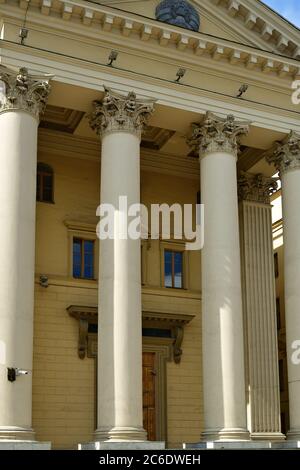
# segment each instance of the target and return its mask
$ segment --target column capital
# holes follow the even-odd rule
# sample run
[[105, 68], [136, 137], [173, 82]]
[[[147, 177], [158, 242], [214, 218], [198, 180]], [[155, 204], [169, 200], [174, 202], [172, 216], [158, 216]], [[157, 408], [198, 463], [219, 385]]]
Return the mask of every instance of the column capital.
[[254, 202], [266, 204], [270, 204], [270, 196], [276, 192], [278, 188], [277, 178], [266, 177], [261, 174], [254, 174], [245, 172], [241, 172], [238, 179], [238, 191], [240, 199]]
[[29, 73], [27, 69], [23, 67], [16, 71], [0, 65], [0, 85], [2, 81], [2, 89], [0, 89], [0, 113], [10, 111], [17, 111], [22, 110], [28, 112], [36, 118], [39, 119], [40, 114], [44, 112], [51, 87], [49, 82], [53, 76], [51, 75], [33, 75]]
[[300, 135], [293, 131], [291, 131], [289, 135], [281, 142], [277, 142], [275, 149], [271, 154], [266, 157], [267, 162], [270, 164], [274, 164], [277, 170], [282, 174], [289, 170], [296, 169], [300, 168]]
[[225, 118], [221, 118], [210, 112], [207, 112], [202, 123], [198, 123], [192, 124], [193, 130], [191, 138], [188, 140], [188, 144], [193, 147], [198, 151], [199, 151], [200, 157], [212, 152], [225, 152], [232, 153], [237, 157], [238, 149], [238, 138], [242, 135], [247, 134], [249, 129], [249, 123], [236, 121], [234, 115], [229, 115]]
[[154, 110], [154, 101], [150, 100], [139, 100], [133, 91], [129, 92], [128, 95], [122, 95], [115, 92], [108, 88], [104, 87], [105, 93], [103, 100], [93, 102], [94, 110], [89, 116], [90, 126], [98, 135], [103, 136], [112, 132], [128, 132], [140, 136], [149, 118]]

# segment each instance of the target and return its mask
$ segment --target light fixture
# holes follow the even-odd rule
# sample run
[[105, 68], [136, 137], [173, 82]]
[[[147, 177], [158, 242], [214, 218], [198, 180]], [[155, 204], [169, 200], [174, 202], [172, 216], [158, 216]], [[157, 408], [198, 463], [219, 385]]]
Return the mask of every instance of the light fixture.
[[30, 5], [31, 0], [27, 0], [27, 4], [25, 12], [24, 20], [22, 25], [19, 31], [20, 44], [24, 46], [24, 42], [28, 35], [29, 30], [28, 29], [26, 26], [27, 21], [27, 17]]
[[27, 370], [16, 368], [7, 368], [7, 377], [8, 381], [12, 382], [16, 381], [16, 379], [18, 376], [27, 375], [29, 374], [29, 371]]
[[21, 27], [20, 31], [19, 32], [19, 36], [21, 40], [21, 44], [23, 45], [24, 44], [24, 40], [27, 38], [28, 34], [28, 29], [25, 27]]
[[249, 86], [250, 85], [244, 84], [242, 84], [236, 97], [239, 98], [248, 90]]
[[41, 275], [40, 278], [40, 286], [46, 288], [49, 286], [49, 281], [47, 276], [45, 275]]
[[114, 50], [113, 49], [110, 53], [108, 60], [109, 60], [108, 64], [106, 65], [110, 66], [113, 66], [113, 62], [117, 60], [118, 55], [118, 51]]
[[176, 74], [176, 78], [177, 77], [175, 81], [176, 81], [178, 84], [181, 79], [182, 78], [183, 78], [186, 73], [186, 69], [182, 68], [179, 68]]

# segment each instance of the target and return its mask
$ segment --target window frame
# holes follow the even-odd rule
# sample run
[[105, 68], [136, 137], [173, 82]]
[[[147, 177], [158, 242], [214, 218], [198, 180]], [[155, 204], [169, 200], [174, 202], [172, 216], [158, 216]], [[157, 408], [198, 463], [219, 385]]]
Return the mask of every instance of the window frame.
[[[181, 290], [179, 289], [184, 289], [184, 255], [183, 251], [177, 250], [164, 249], [164, 287], [170, 289], [176, 289]], [[181, 264], [182, 268], [181, 277], [181, 287], [176, 287], [175, 284], [175, 255], [180, 253], [181, 257]], [[171, 255], [171, 267], [172, 285], [167, 287], [166, 282], [166, 275], [165, 277], [166, 271], [166, 253], [170, 253]]]
[[[168, 290], [178, 291], [189, 290], [189, 252], [185, 248], [186, 241], [177, 240], [175, 241], [160, 241], [161, 265], [161, 287]], [[178, 252], [182, 253], [182, 287], [179, 288], [175, 287], [165, 287], [165, 251]]]
[[[43, 162], [38, 162], [37, 164], [36, 185], [36, 202], [52, 204], [54, 204], [54, 179], [55, 181], [54, 175], [54, 171], [52, 167], [50, 165]], [[50, 175], [51, 179], [51, 199], [49, 200], [44, 199], [43, 197], [44, 177], [45, 177]], [[40, 176], [40, 189], [38, 193], [38, 179]]]
[[[94, 282], [98, 280], [99, 264], [99, 240], [96, 233], [96, 224], [68, 219], [64, 221], [64, 225], [67, 227], [68, 247], [68, 276], [73, 280], [79, 282]], [[94, 241], [94, 271], [93, 273], [94, 277], [90, 279], [82, 278], [78, 278], [73, 276], [73, 239], [75, 238], [84, 239], [90, 241]]]
[[[90, 280], [94, 280], [95, 278], [95, 241], [87, 238], [78, 237], [74, 236], [72, 240], [72, 270], [73, 278], [75, 279]], [[91, 242], [92, 244], [92, 277], [85, 277], [84, 273], [85, 271], [85, 242]], [[74, 245], [75, 241], [80, 241], [81, 247], [81, 275], [79, 276], [75, 276], [74, 273]]]

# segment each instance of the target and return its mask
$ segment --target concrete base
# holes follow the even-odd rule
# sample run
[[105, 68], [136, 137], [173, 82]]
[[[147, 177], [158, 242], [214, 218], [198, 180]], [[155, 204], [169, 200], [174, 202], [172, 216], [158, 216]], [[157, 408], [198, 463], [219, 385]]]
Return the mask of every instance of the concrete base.
[[105, 441], [96, 441], [94, 442], [86, 443], [78, 445], [78, 450], [138, 450], [145, 450], [149, 451], [156, 450], [165, 450], [165, 442], [155, 441], [125, 441], [121, 442]]
[[190, 450], [232, 450], [258, 450], [271, 449], [271, 442], [265, 441], [230, 441], [226, 442], [218, 441], [213, 441], [209, 442], [203, 442], [192, 444], [183, 444], [183, 449]]
[[183, 444], [183, 449], [190, 450], [254, 450], [295, 450], [300, 449], [300, 441], [271, 442], [269, 441], [249, 441], [247, 442], [243, 441], [237, 442], [225, 442], [215, 441], [213, 442], [203, 442], [192, 444]]
[[1, 440], [0, 443], [0, 450], [51, 450], [51, 442], [26, 441], [6, 440]]
[[273, 442], [272, 445], [272, 449], [283, 450], [300, 450], [300, 441], [288, 441], [290, 440], [283, 442]]

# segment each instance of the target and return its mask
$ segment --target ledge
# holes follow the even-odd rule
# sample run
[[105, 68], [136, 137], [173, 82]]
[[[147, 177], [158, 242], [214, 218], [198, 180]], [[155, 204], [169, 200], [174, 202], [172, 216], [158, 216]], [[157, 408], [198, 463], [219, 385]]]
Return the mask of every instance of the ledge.
[[[145, 311], [142, 312], [143, 324], [143, 328], [148, 328], [169, 330], [170, 334], [173, 360], [176, 364], [180, 363], [183, 352], [181, 348], [184, 335], [184, 327], [194, 319], [195, 315], [171, 312]], [[86, 356], [92, 358], [97, 357], [97, 333], [89, 333], [89, 325], [98, 325], [98, 308], [95, 306], [70, 305], [67, 309], [70, 316], [79, 321], [78, 357], [83, 360]]]

